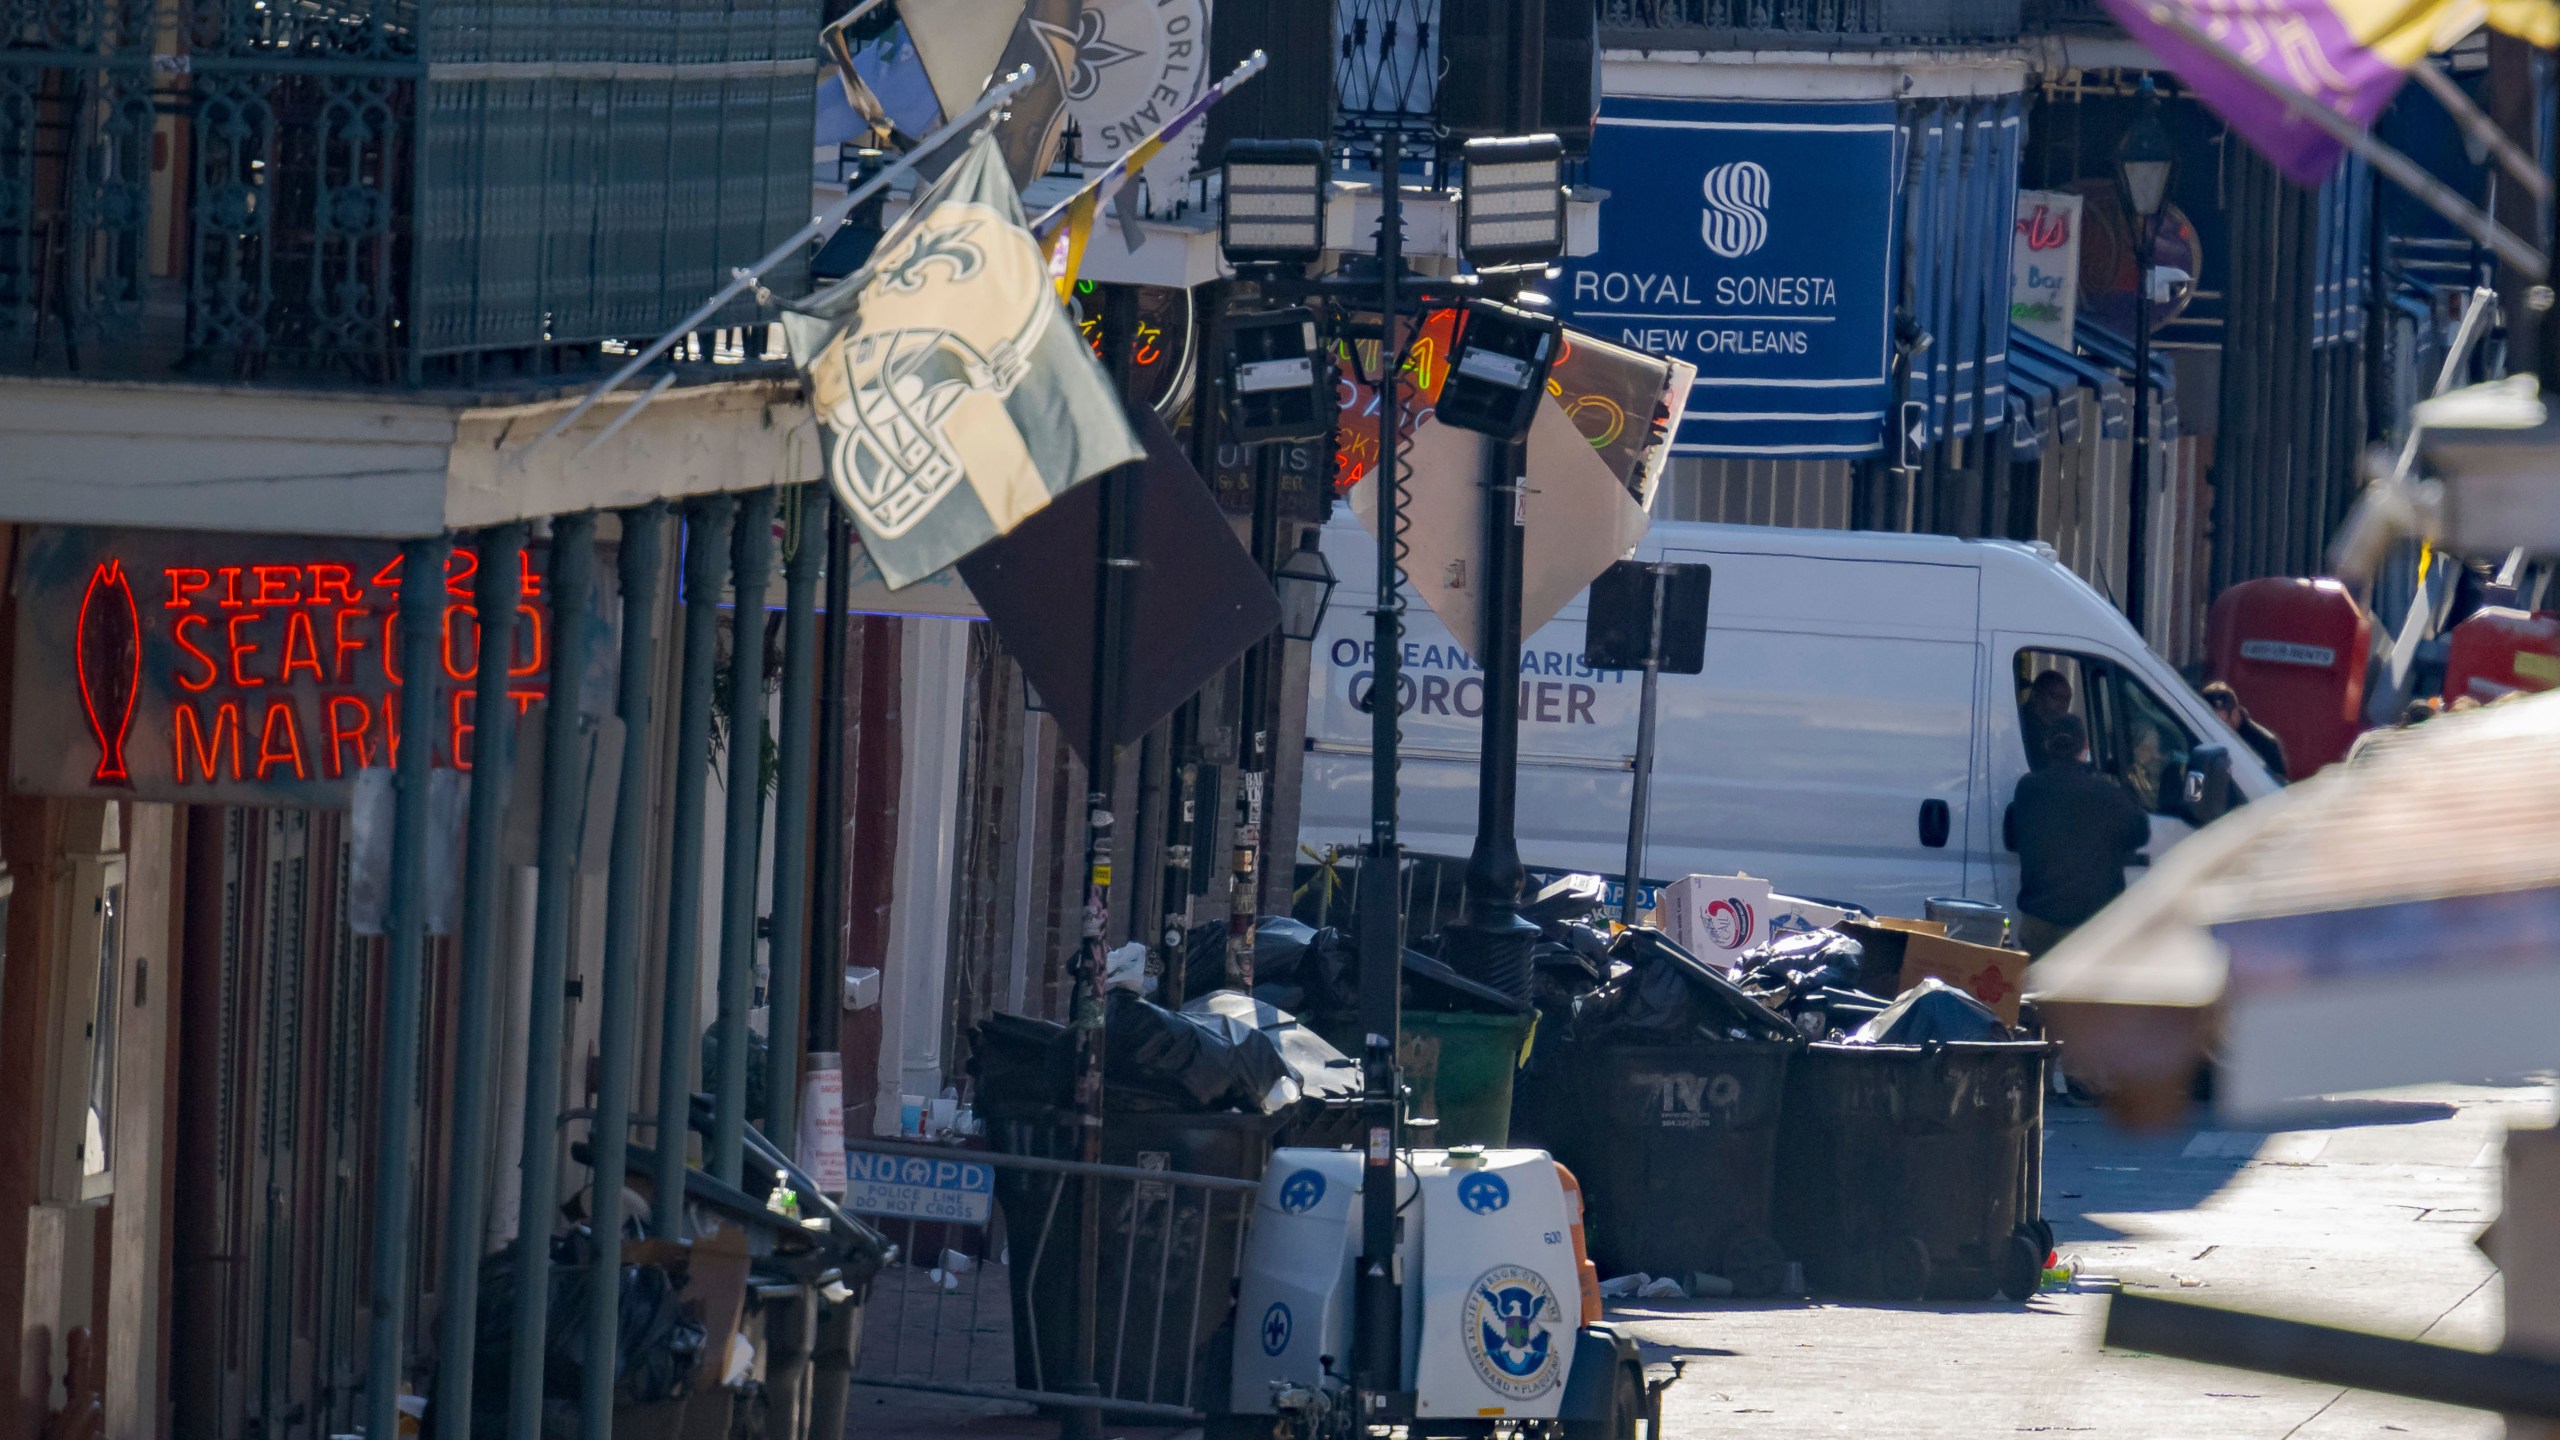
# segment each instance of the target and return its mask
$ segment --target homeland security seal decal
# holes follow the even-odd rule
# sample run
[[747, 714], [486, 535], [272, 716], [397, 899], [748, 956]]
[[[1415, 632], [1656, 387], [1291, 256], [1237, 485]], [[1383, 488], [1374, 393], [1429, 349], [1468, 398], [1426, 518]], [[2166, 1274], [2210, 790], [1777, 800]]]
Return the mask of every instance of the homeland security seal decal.
[[1552, 1290], [1540, 1274], [1516, 1265], [1499, 1265], [1481, 1274], [1470, 1288], [1461, 1318], [1462, 1342], [1479, 1377], [1494, 1391], [1514, 1401], [1529, 1401], [1558, 1387], [1562, 1381], [1566, 1357], [1555, 1336], [1563, 1317]]

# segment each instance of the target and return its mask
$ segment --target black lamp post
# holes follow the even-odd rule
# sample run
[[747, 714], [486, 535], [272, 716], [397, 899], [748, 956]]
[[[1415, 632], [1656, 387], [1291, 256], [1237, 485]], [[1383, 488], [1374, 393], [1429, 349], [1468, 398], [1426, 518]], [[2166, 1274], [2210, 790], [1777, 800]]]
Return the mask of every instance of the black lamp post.
[[1316, 639], [1337, 578], [1320, 548], [1318, 531], [1313, 526], [1301, 532], [1299, 547], [1278, 567], [1273, 576], [1282, 611], [1281, 632], [1285, 639], [1310, 642]]
[[[1561, 337], [1553, 314], [1479, 298], [1464, 305], [1436, 415], [1441, 423], [1485, 434], [1484, 543], [1480, 567], [1480, 634], [1477, 652], [1485, 683], [1480, 748], [1478, 830], [1465, 874], [1465, 919], [1448, 931], [1445, 958], [1465, 975], [1525, 1001], [1537, 928], [1518, 914], [1526, 877], [1515, 840], [1527, 441]], [[1516, 292], [1563, 253], [1566, 239], [1561, 145], [1553, 135], [1467, 142], [1459, 244], [1488, 290]]]
[[[1401, 1027], [1402, 927], [1396, 801], [1399, 680], [1402, 384], [1397, 374], [1414, 304], [1464, 302], [1468, 312], [1437, 412], [1444, 422], [1494, 435], [1487, 464], [1488, 515], [1511, 521], [1523, 469], [1523, 436], [1557, 346], [1556, 322], [1533, 309], [1490, 303], [1540, 276], [1565, 247], [1561, 145], [1551, 136], [1468, 145], [1462, 248], [1478, 275], [1438, 281], [1411, 273], [1403, 254], [1403, 116], [1376, 130], [1380, 212], [1373, 249], [1326, 278], [1309, 280], [1302, 271], [1322, 251], [1328, 155], [1314, 142], [1230, 142], [1223, 166], [1222, 251], [1271, 298], [1321, 298], [1339, 307], [1346, 333], [1357, 311], [1378, 315], [1379, 361], [1375, 424], [1376, 568], [1371, 719], [1372, 814], [1358, 897], [1364, 1182], [1355, 1296], [1359, 1345], [1350, 1360], [1356, 1426], [1396, 1423], [1412, 1414], [1402, 1378], [1403, 1284], [1395, 1261], [1401, 1093], [1395, 1042]], [[1487, 539], [1487, 774], [1495, 772], [1496, 695], [1516, 705], [1520, 618], [1518, 529], [1507, 523]], [[1314, 639], [1334, 576], [1311, 534], [1272, 574], [1284, 607], [1283, 635]], [[1287, 326], [1274, 325], [1231, 368], [1235, 393], [1270, 397], [1275, 417], [1285, 393], [1323, 376], [1297, 363]], [[1504, 800], [1496, 851], [1510, 853], [1509, 927], [1518, 927], [1519, 868]], [[1499, 760], [1505, 797], [1516, 765], [1516, 732]], [[1507, 681], [1490, 652], [1508, 635]]]
[[2131, 215], [2135, 256], [2135, 298], [2133, 444], [2130, 466], [2126, 614], [2138, 633], [2143, 630], [2147, 611], [2147, 540], [2151, 463], [2151, 298], [2153, 259], [2158, 217], [2165, 204], [2175, 165], [2175, 148], [2159, 118], [2160, 102], [2152, 78], [2145, 76], [2140, 83], [2137, 119], [2120, 140], [2116, 161], [2121, 192]]

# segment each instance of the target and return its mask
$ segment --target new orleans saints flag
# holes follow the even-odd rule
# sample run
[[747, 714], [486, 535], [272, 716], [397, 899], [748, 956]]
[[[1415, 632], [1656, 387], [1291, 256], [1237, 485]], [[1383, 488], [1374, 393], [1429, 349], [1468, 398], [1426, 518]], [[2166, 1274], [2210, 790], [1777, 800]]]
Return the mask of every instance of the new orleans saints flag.
[[882, 242], [870, 266], [784, 311], [785, 334], [828, 439], [828, 479], [861, 530], [867, 551], [892, 589], [922, 580], [1019, 524], [1073, 484], [1144, 454], [1101, 367], [1060, 306], [997, 144], [983, 135]]

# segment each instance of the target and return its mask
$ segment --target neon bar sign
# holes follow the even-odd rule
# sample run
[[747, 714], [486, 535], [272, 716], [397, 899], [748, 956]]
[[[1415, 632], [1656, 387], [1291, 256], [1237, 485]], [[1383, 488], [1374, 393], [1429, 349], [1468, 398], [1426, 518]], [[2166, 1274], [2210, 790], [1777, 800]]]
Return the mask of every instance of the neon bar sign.
[[[382, 543], [48, 528], [29, 547], [22, 585], [12, 779], [33, 793], [116, 793], [199, 802], [334, 804], [357, 769], [395, 764], [401, 743], [399, 697], [411, 663], [399, 644], [398, 611], [405, 578], [399, 550]], [[436, 666], [442, 687], [431, 758], [433, 765], [469, 770], [479, 687], [478, 555], [457, 547], [445, 568]], [[517, 620], [505, 685], [519, 718], [546, 693], [550, 637], [542, 570], [528, 552], [516, 575]]]

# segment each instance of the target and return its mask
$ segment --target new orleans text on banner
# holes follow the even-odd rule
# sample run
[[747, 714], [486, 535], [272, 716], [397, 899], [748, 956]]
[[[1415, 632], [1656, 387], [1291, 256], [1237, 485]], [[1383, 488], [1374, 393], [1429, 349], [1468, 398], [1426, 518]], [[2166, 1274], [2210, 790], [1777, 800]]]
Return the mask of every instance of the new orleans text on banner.
[[1697, 366], [1673, 449], [1676, 454], [1821, 457], [1872, 454], [1881, 444], [1886, 393], [1895, 219], [1895, 109], [1890, 103], [1804, 103], [1612, 98], [1605, 100], [1594, 136], [1589, 173], [1604, 192], [1598, 252], [1572, 262], [1564, 284], [1566, 316], [1577, 326], [1621, 345]]

